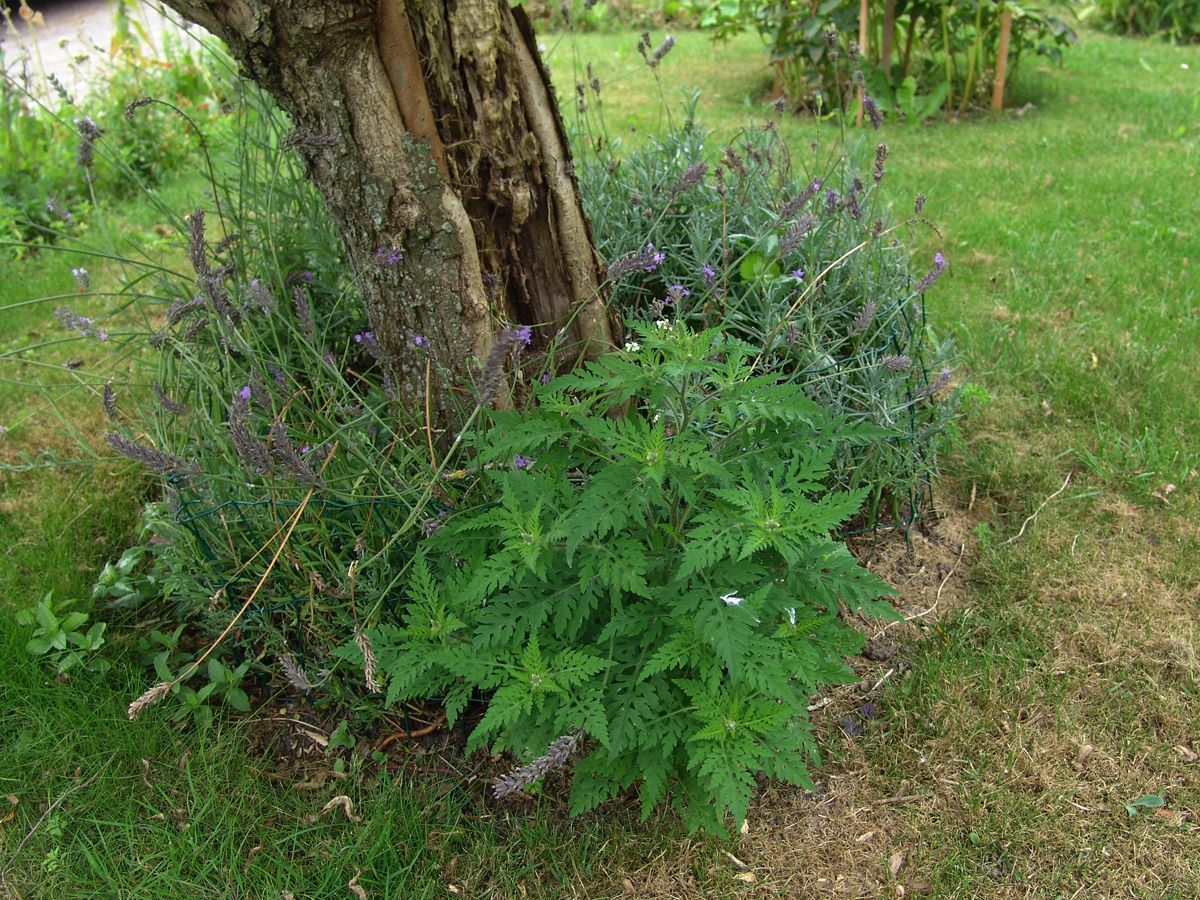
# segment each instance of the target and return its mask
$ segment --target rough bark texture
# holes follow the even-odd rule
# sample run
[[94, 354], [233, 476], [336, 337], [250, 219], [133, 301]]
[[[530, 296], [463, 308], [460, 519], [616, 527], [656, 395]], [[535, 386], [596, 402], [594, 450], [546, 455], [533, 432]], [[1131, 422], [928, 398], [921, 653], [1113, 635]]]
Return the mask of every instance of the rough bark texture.
[[[580, 200], [560, 119], [524, 13], [504, 0], [167, 0], [181, 14], [221, 37], [252, 78], [273, 95], [296, 123], [294, 139], [342, 231], [352, 262], [358, 270], [371, 325], [409, 401], [424, 400], [426, 359], [412, 344], [413, 332], [429, 338], [441, 365], [462, 376], [472, 356], [483, 360], [501, 320], [534, 326], [534, 351], [559, 337], [560, 359], [598, 351], [612, 342], [613, 332], [599, 295], [600, 269]], [[434, 378], [434, 416], [443, 427], [453, 425], [455, 402], [449, 385]], [[380, 247], [404, 251], [404, 262], [394, 267], [373, 265]]]

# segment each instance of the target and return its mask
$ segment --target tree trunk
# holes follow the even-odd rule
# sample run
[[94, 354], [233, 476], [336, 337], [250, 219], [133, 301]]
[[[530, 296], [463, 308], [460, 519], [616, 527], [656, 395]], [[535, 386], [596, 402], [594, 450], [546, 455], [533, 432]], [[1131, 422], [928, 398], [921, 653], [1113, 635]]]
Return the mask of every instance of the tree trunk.
[[[502, 321], [533, 326], [534, 352], [557, 340], [558, 360], [593, 354], [610, 346], [614, 332], [599, 292], [603, 276], [580, 199], [561, 121], [524, 12], [500, 0], [167, 0], [178, 12], [220, 37], [249, 74], [290, 114], [296, 127], [293, 138], [342, 233], [360, 282], [371, 326], [406, 401], [423, 405], [430, 389], [435, 430], [454, 428], [458, 411], [474, 403], [452, 396], [465, 382], [471, 358], [483, 360]], [[459, 386], [438, 381], [427, 388], [425, 355], [412, 341], [414, 333], [426, 337], [442, 365], [461, 378]], [[404, 252], [398, 266], [374, 265], [379, 248]]]

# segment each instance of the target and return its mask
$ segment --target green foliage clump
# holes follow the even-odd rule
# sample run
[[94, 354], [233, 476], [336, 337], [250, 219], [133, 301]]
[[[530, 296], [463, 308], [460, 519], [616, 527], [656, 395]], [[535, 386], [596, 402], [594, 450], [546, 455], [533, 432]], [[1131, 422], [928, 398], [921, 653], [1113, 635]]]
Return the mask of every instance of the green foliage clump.
[[[212, 73], [230, 65], [216, 50], [183, 47], [165, 37], [161, 58], [149, 54], [120, 3], [112, 51], [86, 96], [74, 97], [52, 71], [38, 77], [26, 49], [13, 50], [0, 41], [0, 239], [14, 242], [6, 252], [19, 257], [38, 245], [55, 241], [62, 234], [80, 235], [87, 230], [88, 209], [100, 199], [122, 201], [157, 186], [200, 156], [203, 131], [218, 133], [227, 119], [223, 81]], [[127, 112], [131, 103], [152, 96], [156, 102]]]
[[668, 25], [676, 27], [692, 27], [695, 23], [695, 16], [686, 0], [567, 0], [561, 3], [550, 0], [536, 0], [521, 4], [540, 30], [570, 30], [586, 32], [606, 32], [642, 28], [658, 28]]
[[1177, 43], [1200, 43], [1200, 0], [1096, 0], [1085, 12], [1089, 19], [1095, 17], [1104, 28], [1118, 34], [1143, 35], [1156, 35]]
[[1015, 81], [1022, 58], [1034, 53], [1060, 62], [1063, 49], [1076, 40], [1073, 30], [1042, 3], [1006, 4], [992, 0], [949, 3], [939, 0], [896, 3], [889, 59], [883, 60], [885, 10], [883, 0], [871, 0], [868, 18], [868, 47], [848, 63], [849, 37], [859, 35], [860, 4], [855, 0], [826, 0], [820, 3], [798, 3], [791, 0], [694, 0], [702, 24], [719, 40], [752, 28], [767, 42], [777, 88], [795, 107], [821, 111], [845, 108], [854, 100], [853, 70], [860, 67], [871, 95], [882, 110], [918, 122], [944, 108], [949, 114], [987, 105], [996, 69], [1001, 14], [1006, 8], [1014, 11], [1007, 83]]
[[838, 444], [875, 437], [871, 430], [829, 413], [760, 365], [756, 347], [718, 331], [665, 323], [635, 325], [637, 341], [539, 389], [535, 407], [490, 415], [490, 427], [477, 433], [474, 450], [496, 501], [456, 513], [422, 547], [402, 590], [400, 609], [370, 632], [392, 702], [444, 693], [448, 717], [456, 720], [477, 690], [491, 694], [487, 712], [471, 733], [467, 749], [510, 750], [525, 759], [538, 756], [556, 738], [583, 730], [588, 753], [575, 767], [571, 808], [582, 813], [636, 784], [644, 816], [669, 797], [691, 826], [720, 831], [728, 815], [743, 820], [758, 773], [811, 788], [807, 765], [816, 756], [805, 707], [815, 689], [853, 677], [843, 658], [860, 647], [861, 635], [840, 616], [840, 606], [870, 615], [888, 615], [887, 586], [860, 566], [830, 534], [856, 512], [866, 491], [833, 491], [823, 486]]
[[106, 623], [95, 622], [84, 630], [90, 617], [88, 613], [71, 609], [70, 602], [56, 604], [51, 593], [47, 593], [34, 607], [17, 612], [16, 620], [19, 625], [32, 628], [32, 634], [26, 645], [27, 652], [52, 664], [60, 676], [76, 668], [102, 673], [110, 667], [109, 661], [98, 655], [105, 642]]
[[837, 155], [794, 166], [788, 148], [771, 126], [747, 130], [714, 154], [710, 135], [688, 113], [685, 125], [628, 153], [609, 153], [597, 130], [592, 152], [583, 153], [581, 187], [602, 256], [611, 261], [630, 259], [649, 245], [663, 258], [612, 281], [612, 302], [627, 316], [655, 318], [665, 308], [697, 328], [721, 325], [729, 334], [756, 347], [770, 370], [834, 411], [887, 429], [890, 438], [841, 448], [831, 463], [832, 476], [846, 488], [870, 487], [869, 519], [908, 521], [936, 468], [955, 405], [934, 401], [944, 382], [949, 349], [926, 320], [923, 295], [942, 271], [937, 262], [914, 279], [903, 238], [924, 221], [919, 212], [900, 226], [894, 226], [878, 192], [888, 164], [883, 146], [869, 170], [858, 172], [836, 142]]

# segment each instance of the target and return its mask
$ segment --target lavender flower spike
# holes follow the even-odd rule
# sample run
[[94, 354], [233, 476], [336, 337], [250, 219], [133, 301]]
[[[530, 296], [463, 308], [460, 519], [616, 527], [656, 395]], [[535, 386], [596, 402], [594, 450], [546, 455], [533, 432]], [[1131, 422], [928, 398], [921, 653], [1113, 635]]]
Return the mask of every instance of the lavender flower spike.
[[528, 764], [517, 768], [493, 782], [493, 796], [498, 799], [508, 796], [538, 781], [551, 771], [566, 764], [577, 749], [582, 737], [582, 730], [575, 729], [570, 732], [554, 740], [548, 747], [545, 755], [534, 760]]
[[947, 265], [944, 255], [940, 251], [935, 254], [933, 266], [917, 283], [914, 290], [916, 294], [923, 294], [935, 283], [945, 270]]
[[177, 475], [185, 473], [195, 468], [184, 460], [167, 452], [138, 444], [122, 435], [114, 432], [105, 435], [106, 441], [113, 450], [140, 463], [160, 475]]
[[240, 462], [253, 475], [265, 474], [271, 467], [271, 461], [267, 449], [249, 430], [248, 423], [250, 413], [249, 402], [251, 391], [249, 387], [244, 387], [235, 397], [231, 405], [228, 421], [231, 439]]
[[849, 335], [856, 336], [863, 334], [870, 325], [873, 320], [876, 310], [876, 305], [874, 300], [867, 300], [859, 314], [852, 323], [849, 330]]
[[163, 409], [169, 413], [178, 416], [187, 415], [190, 411], [187, 405], [175, 400], [168, 396], [160, 384], [154, 383], [152, 386], [152, 390]]
[[949, 386], [951, 379], [951, 371], [948, 367], [943, 367], [937, 379], [925, 386], [920, 392], [918, 396], [921, 399], [928, 399], [933, 397]]
[[486, 405], [491, 402], [500, 384], [505, 361], [509, 352], [514, 349], [519, 350], [530, 343], [532, 336], [531, 326], [521, 326], [514, 329], [506, 329], [497, 336], [489, 353], [480, 382], [481, 404]]
[[665, 253], [656, 252], [652, 243], [648, 243], [643, 251], [623, 257], [610, 264], [607, 271], [609, 281], [615, 281], [641, 269], [648, 273], [655, 271], [666, 259]]
[[296, 451], [290, 441], [286, 427], [281, 420], [276, 419], [270, 427], [273, 454], [276, 460], [301, 484], [315, 485], [320, 486], [322, 482], [318, 476]]

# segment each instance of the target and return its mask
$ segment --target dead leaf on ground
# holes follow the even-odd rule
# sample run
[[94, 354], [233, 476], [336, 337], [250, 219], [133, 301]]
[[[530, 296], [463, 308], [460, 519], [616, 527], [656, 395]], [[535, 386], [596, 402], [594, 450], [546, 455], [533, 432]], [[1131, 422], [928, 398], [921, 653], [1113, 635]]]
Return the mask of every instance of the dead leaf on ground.
[[1089, 758], [1094, 753], [1095, 749], [1093, 745], [1085, 743], [1080, 748], [1072, 764], [1076, 770], [1081, 770]]
[[368, 895], [364, 888], [359, 885], [358, 881], [361, 875], [361, 871], [356, 869], [354, 876], [348, 883], [347, 887], [354, 896], [360, 900], [368, 900]]
[[1166, 504], [1169, 504], [1169, 497], [1177, 490], [1177, 486], [1172, 483], [1165, 483], [1155, 490], [1151, 492], [1152, 496]]
[[1187, 763], [1195, 763], [1200, 757], [1191, 748], [1181, 745], [1174, 747], [1182, 762]]
[[248, 853], [243, 865], [242, 870], [243, 876], [247, 875], [250, 867], [251, 862], [254, 856], [264, 848], [261, 844], [259, 845], [255, 845]]
[[1188, 816], [1186, 812], [1179, 810], [1166, 808], [1156, 808], [1153, 812], [1155, 816], [1162, 819], [1171, 825], [1178, 826], [1182, 825], [1188, 820]]
[[316, 790], [324, 786], [325, 782], [331, 779], [344, 779], [347, 775], [330, 769], [326, 769], [316, 772], [310, 779], [299, 782], [295, 785], [295, 790], [299, 792]]
[[353, 802], [347, 795], [338, 795], [333, 798], [316, 814], [308, 817], [308, 823], [316, 822], [323, 815], [335, 807], [341, 807], [349, 820], [356, 823], [361, 821], [360, 817], [356, 816], [353, 811]]
[[900, 849], [893, 853], [889, 861], [889, 870], [893, 878], [897, 877], [903, 867], [906, 860], [906, 850]]
[[754, 872], [743, 872], [734, 876], [736, 880], [738, 880], [750, 884], [756, 883], [758, 879]]

